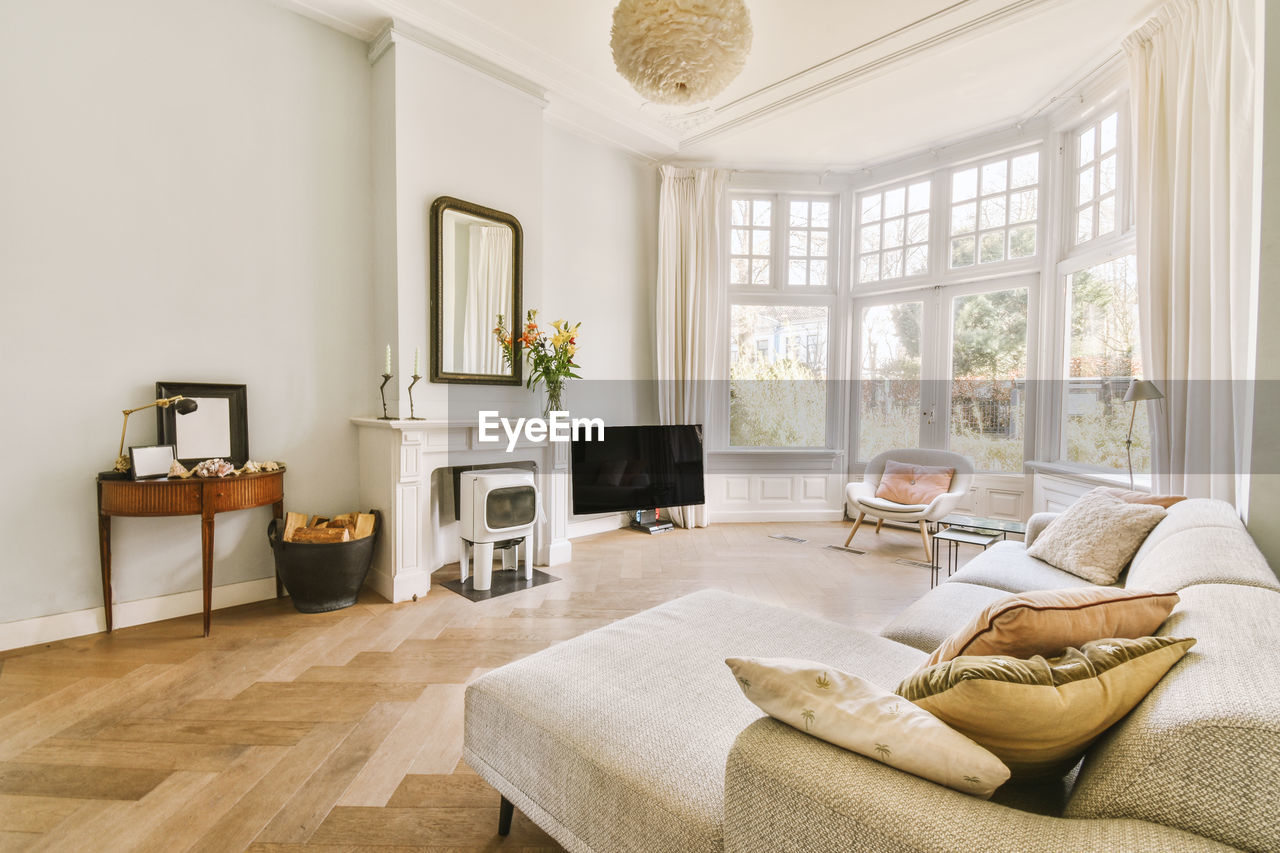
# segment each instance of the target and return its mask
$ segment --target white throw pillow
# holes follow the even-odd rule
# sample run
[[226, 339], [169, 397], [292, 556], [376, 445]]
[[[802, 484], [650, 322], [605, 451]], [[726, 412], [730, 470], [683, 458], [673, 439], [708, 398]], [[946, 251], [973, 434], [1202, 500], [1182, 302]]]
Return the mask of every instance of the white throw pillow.
[[1152, 505], [1129, 503], [1100, 488], [1085, 494], [1049, 524], [1027, 549], [1027, 554], [1062, 570], [1097, 584], [1108, 585], [1114, 583], [1152, 530], [1168, 514], [1164, 508]]
[[771, 716], [813, 736], [964, 793], [987, 798], [1010, 777], [1010, 770], [992, 753], [912, 703], [861, 678], [812, 661], [789, 659], [727, 658], [726, 662], [747, 698]]

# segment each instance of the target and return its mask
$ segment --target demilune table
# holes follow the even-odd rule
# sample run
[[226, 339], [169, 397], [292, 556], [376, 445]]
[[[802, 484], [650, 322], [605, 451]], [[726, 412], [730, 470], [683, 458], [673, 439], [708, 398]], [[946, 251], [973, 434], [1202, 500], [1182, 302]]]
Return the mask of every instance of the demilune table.
[[[102, 581], [107, 633], [113, 629], [111, 577], [110, 521], [112, 516], [156, 517], [201, 515], [201, 540], [203, 595], [203, 635], [208, 638], [210, 631], [214, 526], [214, 515], [219, 512], [242, 510], [272, 504], [275, 519], [283, 518], [283, 488], [284, 468], [280, 470], [219, 478], [161, 479], [147, 480], [117, 479], [100, 473], [97, 483]], [[283, 593], [278, 573], [276, 583], [278, 597]]]

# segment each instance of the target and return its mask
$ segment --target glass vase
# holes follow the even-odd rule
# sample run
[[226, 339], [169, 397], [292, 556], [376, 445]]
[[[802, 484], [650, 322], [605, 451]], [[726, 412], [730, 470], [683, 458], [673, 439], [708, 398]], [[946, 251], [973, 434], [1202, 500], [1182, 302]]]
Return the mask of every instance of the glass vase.
[[563, 401], [564, 385], [563, 380], [556, 382], [547, 382], [545, 390], [545, 401], [542, 414], [544, 419], [549, 418], [551, 413], [557, 411], [564, 411]]

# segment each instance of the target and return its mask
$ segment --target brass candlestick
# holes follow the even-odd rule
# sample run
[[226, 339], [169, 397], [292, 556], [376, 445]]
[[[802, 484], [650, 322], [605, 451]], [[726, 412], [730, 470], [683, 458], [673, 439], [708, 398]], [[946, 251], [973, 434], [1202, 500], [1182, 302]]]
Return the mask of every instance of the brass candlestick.
[[408, 393], [410, 409], [410, 415], [409, 420], [418, 420], [422, 419], [415, 416], [414, 411], [414, 405], [412, 391], [413, 387], [422, 377], [416, 373], [412, 375], [412, 380], [407, 389]]
[[382, 376], [382, 382], [380, 386], [380, 393], [382, 402], [383, 414], [379, 419], [384, 420], [394, 420], [388, 414], [387, 409], [387, 405], [385, 397], [385, 386], [392, 377], [394, 375], [390, 373], [384, 373]]

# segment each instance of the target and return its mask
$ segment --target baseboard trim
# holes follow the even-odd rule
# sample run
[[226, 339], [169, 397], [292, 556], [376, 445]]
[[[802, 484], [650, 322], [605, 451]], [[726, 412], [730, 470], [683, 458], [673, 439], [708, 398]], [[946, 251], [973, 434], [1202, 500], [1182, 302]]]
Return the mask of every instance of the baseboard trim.
[[780, 510], [735, 510], [713, 509], [709, 512], [711, 523], [754, 523], [795, 521], [800, 522], [842, 521], [843, 517], [843, 509], [823, 509], [778, 511]]
[[571, 540], [585, 536], [606, 532], [626, 527], [628, 523], [626, 513], [612, 513], [601, 517], [589, 518], [568, 524], [567, 529], [567, 538]]
[[[10, 650], [106, 631], [104, 606], [5, 623], [0, 623], [0, 650]], [[113, 628], [119, 629], [203, 612], [203, 592], [200, 589], [115, 604]], [[212, 591], [212, 609], [216, 610], [275, 598], [275, 577], [270, 577], [214, 587]]]

